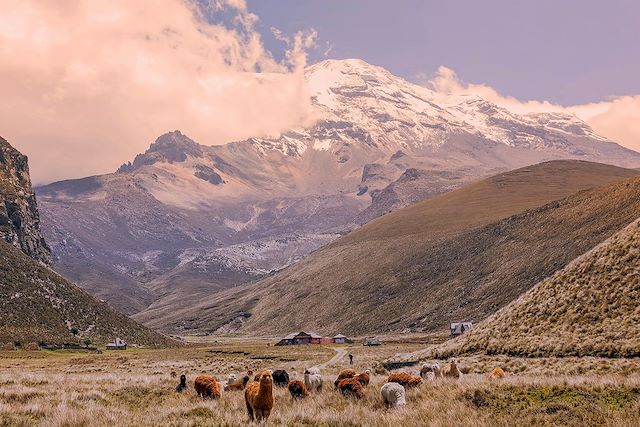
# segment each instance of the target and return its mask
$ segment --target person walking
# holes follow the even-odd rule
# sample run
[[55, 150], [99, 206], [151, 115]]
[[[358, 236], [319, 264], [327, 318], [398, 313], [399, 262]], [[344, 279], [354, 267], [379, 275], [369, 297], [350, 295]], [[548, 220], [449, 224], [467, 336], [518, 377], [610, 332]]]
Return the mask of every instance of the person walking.
[[354, 357], [353, 355], [349, 353], [348, 355], [350, 363], [350, 365], [353, 365], [353, 361]]

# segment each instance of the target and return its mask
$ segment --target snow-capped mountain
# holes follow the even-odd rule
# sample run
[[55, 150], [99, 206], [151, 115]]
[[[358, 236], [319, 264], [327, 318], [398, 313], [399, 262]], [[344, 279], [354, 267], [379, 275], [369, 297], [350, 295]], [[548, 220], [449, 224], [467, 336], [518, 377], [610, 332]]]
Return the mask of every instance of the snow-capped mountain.
[[[280, 268], [335, 238], [339, 234], [388, 211], [457, 187], [472, 180], [498, 172], [553, 159], [574, 158], [631, 167], [640, 167], [640, 155], [596, 135], [582, 120], [563, 114], [516, 114], [477, 97], [443, 95], [394, 76], [386, 70], [358, 60], [328, 60], [308, 67], [305, 74], [315, 111], [315, 123], [305, 128], [292, 129], [276, 137], [257, 137], [220, 146], [207, 146], [207, 141], [194, 141], [177, 131], [162, 135], [143, 153], [111, 174], [55, 183], [38, 189], [46, 238], [53, 248], [56, 269], [129, 314], [156, 305], [182, 301], [253, 279]], [[259, 259], [249, 256], [237, 261], [238, 248], [251, 248], [258, 244], [276, 248], [285, 237], [290, 250], [285, 258], [275, 250], [266, 250]]]

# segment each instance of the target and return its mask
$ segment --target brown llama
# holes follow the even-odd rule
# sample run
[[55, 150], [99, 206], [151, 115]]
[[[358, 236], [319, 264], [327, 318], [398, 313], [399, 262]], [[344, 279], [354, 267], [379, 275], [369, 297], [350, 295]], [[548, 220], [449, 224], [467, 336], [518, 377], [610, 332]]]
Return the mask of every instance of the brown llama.
[[370, 381], [370, 372], [371, 371], [367, 370], [366, 371], [356, 375], [353, 378], [360, 382], [364, 387], [368, 386], [368, 385]]
[[456, 359], [452, 359], [449, 366], [444, 366], [441, 371], [443, 377], [448, 378], [454, 378], [458, 379], [462, 377], [463, 374], [461, 372], [458, 368]]
[[339, 372], [339, 373], [337, 378], [334, 383], [334, 386], [337, 388], [340, 381], [344, 379], [351, 378], [358, 374], [355, 370], [351, 369], [344, 369]]
[[414, 377], [406, 373], [402, 372], [403, 373], [393, 373], [388, 376], [387, 382], [393, 382], [401, 384], [403, 387], [408, 388], [417, 387], [422, 381], [422, 377]]
[[215, 377], [208, 375], [200, 375], [195, 379], [195, 383], [194, 387], [197, 395], [206, 398], [220, 399], [221, 395], [221, 389], [220, 384]]
[[502, 368], [498, 367], [497, 367], [493, 369], [490, 375], [490, 379], [493, 380], [499, 380], [504, 378], [505, 376], [505, 372]]
[[338, 384], [338, 388], [344, 396], [352, 396], [358, 399], [362, 399], [364, 396], [364, 389], [363, 385], [359, 381], [354, 378], [346, 378], [341, 380]]
[[263, 372], [260, 376], [259, 382], [253, 382], [248, 385], [245, 390], [245, 399], [248, 415], [251, 421], [255, 420], [259, 422], [267, 420], [274, 406], [273, 387], [273, 381], [272, 372], [268, 370]]
[[293, 399], [300, 399], [305, 397], [309, 395], [305, 385], [302, 381], [298, 380], [293, 380], [289, 382], [288, 387], [289, 392]]

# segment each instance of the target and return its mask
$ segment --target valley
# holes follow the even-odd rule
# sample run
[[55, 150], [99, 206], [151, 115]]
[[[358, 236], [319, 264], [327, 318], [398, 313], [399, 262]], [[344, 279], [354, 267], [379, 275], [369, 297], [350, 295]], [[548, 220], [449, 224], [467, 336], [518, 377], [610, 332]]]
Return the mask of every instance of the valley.
[[[199, 311], [190, 307], [205, 304], [211, 307], [219, 293], [272, 276], [346, 234], [390, 212], [512, 170], [552, 160], [567, 159], [604, 163], [626, 168], [640, 166], [640, 155], [603, 138], [574, 116], [561, 113], [514, 113], [478, 96], [446, 95], [407, 81], [384, 69], [359, 60], [325, 60], [304, 69], [316, 118], [313, 124], [270, 137], [256, 137], [209, 147], [206, 140], [196, 142], [178, 130], [161, 135], [147, 149], [113, 173], [53, 183], [36, 188], [45, 237], [52, 250], [54, 269], [119, 310], [166, 331], [204, 327], [199, 332], [215, 330], [213, 323], [190, 321]], [[161, 312], [185, 312], [193, 313], [177, 328], [174, 319], [163, 319]], [[589, 186], [570, 186], [559, 197]], [[523, 210], [514, 205], [510, 215]], [[540, 205], [523, 203], [523, 209]]]

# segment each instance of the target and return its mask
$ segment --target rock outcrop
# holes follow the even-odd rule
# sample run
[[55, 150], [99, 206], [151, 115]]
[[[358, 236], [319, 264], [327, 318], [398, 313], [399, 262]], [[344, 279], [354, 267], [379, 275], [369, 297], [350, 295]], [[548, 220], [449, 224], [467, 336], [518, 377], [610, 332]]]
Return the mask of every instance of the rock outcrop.
[[47, 264], [51, 264], [51, 253], [41, 233], [40, 222], [35, 194], [32, 189], [28, 166], [27, 157], [15, 149], [4, 139], [0, 137], [0, 238], [20, 249], [30, 257]]

